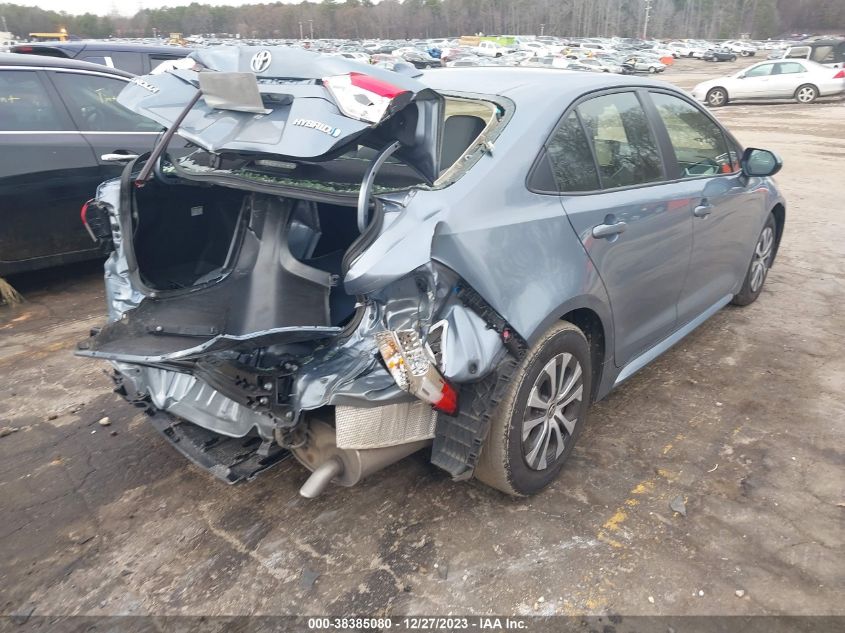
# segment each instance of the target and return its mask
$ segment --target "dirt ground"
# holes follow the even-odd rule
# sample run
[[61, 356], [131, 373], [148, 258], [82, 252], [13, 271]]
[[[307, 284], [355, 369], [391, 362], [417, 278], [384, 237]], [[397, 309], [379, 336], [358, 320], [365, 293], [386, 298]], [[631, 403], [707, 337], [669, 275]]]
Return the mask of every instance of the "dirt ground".
[[[21, 307], [0, 307], [0, 427], [15, 431], [0, 438], [0, 614], [433, 614], [844, 614], [845, 560], [845, 459], [845, 215], [842, 174], [845, 163], [845, 102], [836, 100], [804, 106], [788, 103], [729, 106], [716, 112], [745, 145], [774, 149], [786, 164], [776, 179], [788, 201], [787, 226], [778, 260], [758, 301], [747, 309], [727, 308], [596, 406], [567, 467], [551, 489], [532, 499], [513, 500], [475, 483], [454, 483], [417, 454], [350, 489], [335, 488], [311, 502], [297, 496], [307, 471], [290, 460], [248, 484], [228, 487], [191, 465], [164, 442], [138, 412], [112, 393], [106, 364], [73, 357], [73, 344], [105, 319], [100, 264], [79, 265], [10, 279], [29, 299]], [[664, 76], [684, 87], [748, 63], [716, 64], [684, 60]], [[673, 512], [668, 504], [679, 495], [685, 500], [686, 516]]]

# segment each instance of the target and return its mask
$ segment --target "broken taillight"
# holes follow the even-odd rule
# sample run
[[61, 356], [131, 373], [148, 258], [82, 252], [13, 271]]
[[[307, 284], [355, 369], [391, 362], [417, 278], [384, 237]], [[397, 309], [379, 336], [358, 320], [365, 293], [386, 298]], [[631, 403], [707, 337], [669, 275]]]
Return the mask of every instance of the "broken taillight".
[[437, 410], [454, 416], [458, 409], [458, 393], [440, 373], [430, 355], [422, 344], [416, 331], [412, 330], [381, 331], [376, 337], [380, 353], [391, 375], [398, 386], [421, 400], [430, 404]]
[[345, 116], [370, 123], [378, 123], [383, 120], [392, 106], [400, 107], [410, 100], [411, 92], [374, 77], [361, 73], [352, 72], [348, 74], [323, 78], [323, 84], [329, 91], [341, 111]]
[[100, 203], [95, 199], [89, 199], [81, 208], [80, 215], [83, 225], [93, 241], [97, 243], [104, 252], [106, 252], [112, 249], [112, 236], [110, 220], [107, 208]]

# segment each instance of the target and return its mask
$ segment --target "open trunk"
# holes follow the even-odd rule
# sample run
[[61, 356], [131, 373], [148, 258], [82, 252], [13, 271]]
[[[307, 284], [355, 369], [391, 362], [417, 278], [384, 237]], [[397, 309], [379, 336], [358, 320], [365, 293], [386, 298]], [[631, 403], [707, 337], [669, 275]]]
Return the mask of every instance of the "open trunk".
[[266, 343], [270, 338], [274, 344], [318, 339], [337, 334], [356, 314], [355, 298], [346, 294], [341, 283], [346, 252], [359, 237], [356, 221], [356, 207], [302, 200], [211, 185], [165, 184], [155, 180], [129, 194], [134, 197], [121, 210], [121, 226], [132, 227], [132, 236], [123, 244], [132, 284], [147, 295], [144, 301], [88, 342], [88, 353], [117, 360], [150, 362], [193, 358], [224, 349], [248, 350]]

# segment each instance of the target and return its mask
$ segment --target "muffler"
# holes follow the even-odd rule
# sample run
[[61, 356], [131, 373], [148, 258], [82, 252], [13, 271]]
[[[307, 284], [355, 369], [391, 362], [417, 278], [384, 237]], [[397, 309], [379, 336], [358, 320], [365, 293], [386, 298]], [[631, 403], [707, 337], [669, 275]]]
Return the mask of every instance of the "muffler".
[[331, 482], [346, 487], [355, 485], [365, 477], [431, 444], [432, 440], [428, 439], [387, 447], [367, 449], [341, 449], [337, 447], [335, 429], [327, 423], [313, 419], [309, 425], [308, 440], [304, 446], [291, 450], [299, 462], [313, 472], [300, 489], [300, 494], [306, 498], [314, 498], [320, 495]]

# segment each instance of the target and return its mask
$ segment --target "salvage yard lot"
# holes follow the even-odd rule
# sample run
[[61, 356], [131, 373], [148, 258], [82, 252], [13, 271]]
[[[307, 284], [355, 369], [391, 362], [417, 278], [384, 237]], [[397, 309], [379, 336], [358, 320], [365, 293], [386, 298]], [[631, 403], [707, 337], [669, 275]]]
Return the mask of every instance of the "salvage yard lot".
[[[103, 321], [105, 309], [100, 266], [95, 263], [12, 278], [29, 301], [0, 310], [0, 429], [0, 531], [0, 613], [52, 614], [440, 614], [453, 613], [560, 614], [845, 614], [840, 592], [845, 580], [843, 535], [845, 416], [845, 222], [841, 176], [845, 153], [845, 101], [826, 100], [807, 106], [787, 102], [730, 106], [715, 112], [743, 144], [780, 152], [786, 166], [776, 179], [787, 200], [787, 225], [780, 252], [759, 301], [744, 309], [728, 307], [593, 408], [586, 428], [562, 475], [542, 495], [514, 500], [475, 483], [453, 483], [420, 454], [387, 468], [350, 490], [333, 487], [315, 501], [297, 496], [307, 471], [291, 460], [247, 484], [228, 487], [188, 463], [145, 423], [144, 416], [112, 392], [106, 364], [72, 357], [74, 343]], [[682, 59], [662, 77], [683, 87], [748, 65], [748, 61], [712, 64]], [[686, 516], [669, 508], [682, 500]]]

